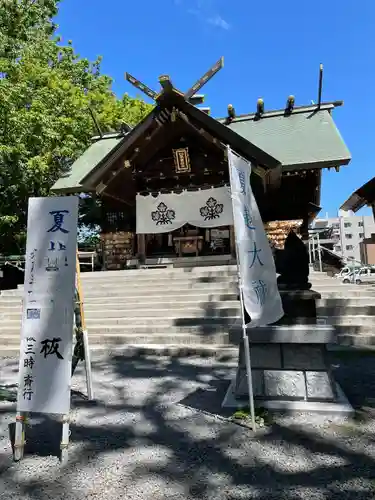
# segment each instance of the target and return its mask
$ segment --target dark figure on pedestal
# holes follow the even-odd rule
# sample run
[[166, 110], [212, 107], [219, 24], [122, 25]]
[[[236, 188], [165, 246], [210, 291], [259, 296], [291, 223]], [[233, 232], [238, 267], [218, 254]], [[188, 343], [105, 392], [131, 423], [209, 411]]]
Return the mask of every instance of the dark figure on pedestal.
[[284, 250], [276, 250], [275, 257], [276, 270], [280, 275], [277, 279], [279, 290], [308, 290], [312, 287], [308, 280], [309, 272], [309, 261], [308, 252], [305, 245], [302, 240], [298, 237], [294, 231], [290, 231], [285, 242]]
[[309, 260], [307, 248], [302, 240], [298, 237], [294, 231], [290, 231], [285, 242], [284, 250], [276, 250], [275, 255], [275, 260], [276, 270], [280, 275], [277, 280], [285, 315], [276, 324], [280, 325], [287, 324], [316, 323], [316, 299], [321, 297], [319, 294], [311, 290], [311, 284], [308, 280], [309, 274]]
[[[276, 268], [276, 272], [280, 275], [277, 279], [285, 316], [273, 325], [304, 323], [314, 323], [316, 320], [316, 310], [315, 299], [321, 297], [317, 293], [311, 290], [311, 285], [308, 280], [309, 272], [309, 262], [308, 253], [304, 243], [296, 234], [294, 231], [290, 231], [286, 239], [284, 249], [280, 250], [273, 248], [273, 252]], [[245, 309], [244, 313], [246, 325], [251, 319]]]

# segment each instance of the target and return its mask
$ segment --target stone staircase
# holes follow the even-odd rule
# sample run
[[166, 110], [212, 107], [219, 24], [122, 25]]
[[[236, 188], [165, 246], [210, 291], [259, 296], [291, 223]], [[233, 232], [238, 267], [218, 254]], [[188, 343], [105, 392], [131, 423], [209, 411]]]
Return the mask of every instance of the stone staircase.
[[[207, 267], [154, 269], [85, 273], [82, 274], [85, 314], [91, 349], [110, 349], [127, 346], [152, 347], [185, 347], [212, 351], [233, 347], [228, 331], [239, 318], [239, 304], [237, 300], [236, 267], [229, 265]], [[318, 304], [318, 315], [320, 324], [334, 324], [339, 344], [363, 346], [375, 345], [375, 288], [355, 285], [343, 285], [339, 281], [324, 274], [313, 271], [310, 276], [313, 288], [323, 295]], [[0, 354], [5, 355], [18, 355], [23, 291], [20, 287], [16, 290], [3, 291], [0, 296]]]

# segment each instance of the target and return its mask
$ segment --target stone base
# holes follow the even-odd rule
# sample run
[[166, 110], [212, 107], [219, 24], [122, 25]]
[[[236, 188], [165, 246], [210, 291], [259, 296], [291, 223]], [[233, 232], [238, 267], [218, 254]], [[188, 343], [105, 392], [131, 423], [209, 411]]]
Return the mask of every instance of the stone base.
[[[254, 398], [259, 406], [281, 410], [298, 411], [333, 411], [334, 406], [341, 409], [337, 411], [343, 412], [342, 405], [347, 409], [348, 405], [345, 397], [333, 379], [329, 365], [326, 361], [326, 343], [270, 343], [252, 343], [250, 349], [251, 353], [252, 375]], [[231, 389], [237, 407], [242, 402], [247, 405], [248, 397], [248, 392], [243, 340], [240, 344], [238, 367], [236, 377]]]
[[[333, 402], [300, 401], [290, 400], [259, 400], [255, 399], [255, 406], [265, 408], [270, 411], [290, 414], [297, 413], [313, 413], [331, 416], [333, 415], [350, 416], [354, 414], [354, 410], [347, 399], [345, 395], [338, 384], [336, 384], [337, 399]], [[222, 408], [229, 408], [238, 409], [248, 407], [248, 398], [236, 399], [235, 394], [235, 378], [230, 384], [222, 403]]]

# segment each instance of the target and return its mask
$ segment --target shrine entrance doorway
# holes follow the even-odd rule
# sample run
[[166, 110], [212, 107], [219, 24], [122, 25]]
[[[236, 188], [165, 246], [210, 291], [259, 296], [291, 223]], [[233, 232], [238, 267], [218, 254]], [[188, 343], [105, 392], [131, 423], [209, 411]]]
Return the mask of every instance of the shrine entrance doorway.
[[185, 224], [182, 228], [167, 233], [153, 234], [149, 234], [145, 235], [145, 240], [146, 258], [155, 257], [187, 257], [201, 257], [219, 255], [232, 255], [234, 247], [234, 239], [232, 226], [222, 226], [215, 228], [204, 229], [189, 224]]

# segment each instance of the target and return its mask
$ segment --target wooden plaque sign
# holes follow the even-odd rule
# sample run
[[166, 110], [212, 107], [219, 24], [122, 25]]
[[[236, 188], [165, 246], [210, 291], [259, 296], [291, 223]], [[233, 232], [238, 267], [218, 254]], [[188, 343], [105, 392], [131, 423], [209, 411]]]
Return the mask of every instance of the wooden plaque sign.
[[175, 166], [176, 173], [190, 173], [191, 171], [190, 161], [189, 157], [188, 148], [179, 148], [181, 149], [177, 149], [173, 150], [173, 154], [174, 158]]

